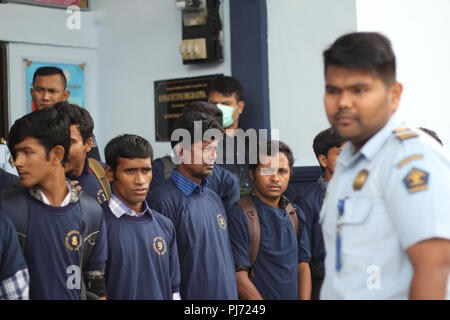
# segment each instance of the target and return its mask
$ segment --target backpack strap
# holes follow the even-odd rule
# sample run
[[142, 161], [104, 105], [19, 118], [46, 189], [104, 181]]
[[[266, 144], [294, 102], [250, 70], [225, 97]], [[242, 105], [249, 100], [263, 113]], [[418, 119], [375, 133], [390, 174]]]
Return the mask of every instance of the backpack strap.
[[[81, 215], [83, 223], [84, 246], [82, 250], [81, 260], [80, 262], [82, 274], [85, 270], [86, 265], [92, 252], [96, 242], [96, 239], [100, 231], [102, 221], [103, 213], [102, 209], [98, 203], [95, 199], [83, 193], [80, 196], [80, 203]], [[92, 300], [93, 294], [88, 294], [84, 281], [82, 281], [81, 292], [81, 299], [86, 300], [88, 295]]]
[[22, 250], [23, 252], [25, 248], [28, 226], [29, 215], [28, 208], [28, 204], [26, 200], [26, 188], [22, 187], [19, 182], [13, 185], [1, 194], [1, 207], [9, 216], [12, 220], [16, 229], [19, 239]]
[[280, 207], [284, 208], [288, 215], [290, 219], [297, 237], [298, 238], [299, 229], [299, 225], [297, 213], [295, 208], [286, 196], [282, 195], [281, 199], [280, 200]]
[[[242, 208], [248, 221], [249, 233], [250, 233], [249, 254], [249, 259], [252, 266], [255, 262], [258, 254], [260, 242], [260, 224], [258, 214], [254, 203], [250, 196], [246, 196], [237, 201], [237, 202]], [[249, 275], [251, 280], [254, 279], [254, 273], [252, 268]]]
[[167, 155], [161, 158], [160, 159], [163, 165], [164, 179], [165, 180], [169, 179], [174, 169], [176, 169], [177, 166], [173, 162], [170, 155]]
[[105, 194], [106, 200], [109, 200], [111, 196], [111, 189], [110, 184], [106, 177], [105, 169], [102, 166], [96, 159], [92, 158], [88, 158], [90, 168], [96, 177], [103, 190]]
[[[249, 195], [242, 198], [237, 202], [242, 208], [247, 218], [250, 236], [249, 251], [249, 259], [252, 266], [255, 262], [258, 254], [260, 242], [260, 224], [258, 215], [255, 204]], [[280, 200], [280, 207], [285, 209], [290, 219], [297, 237], [298, 239], [299, 227], [298, 218], [295, 207], [291, 203], [288, 198], [283, 195]], [[249, 274], [250, 281], [254, 279], [254, 272], [252, 267]]]

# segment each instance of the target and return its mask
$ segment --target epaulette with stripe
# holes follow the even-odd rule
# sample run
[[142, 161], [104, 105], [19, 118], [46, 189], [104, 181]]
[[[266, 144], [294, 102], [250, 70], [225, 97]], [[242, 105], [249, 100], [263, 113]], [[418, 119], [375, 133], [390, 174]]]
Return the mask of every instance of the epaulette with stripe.
[[393, 131], [393, 132], [399, 140], [404, 140], [412, 138], [416, 138], [420, 135], [418, 133], [408, 128], [400, 128]]
[[2, 144], [6, 144], [6, 142], [4, 138], [0, 138], [0, 143]]

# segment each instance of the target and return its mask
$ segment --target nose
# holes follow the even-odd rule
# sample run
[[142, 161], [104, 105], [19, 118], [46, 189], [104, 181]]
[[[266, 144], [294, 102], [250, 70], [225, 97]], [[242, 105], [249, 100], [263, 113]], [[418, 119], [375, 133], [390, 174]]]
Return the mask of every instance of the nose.
[[44, 92], [42, 96], [42, 99], [45, 100], [50, 100], [50, 98], [51, 96], [49, 91], [48, 90], [44, 90]]
[[16, 168], [20, 168], [23, 167], [24, 159], [25, 158], [21, 156], [20, 153], [16, 153], [13, 159], [14, 159], [14, 166], [15, 164]]
[[349, 91], [343, 90], [339, 96], [338, 104], [340, 109], [347, 109], [352, 107], [352, 97]]
[[146, 181], [145, 176], [142, 172], [138, 171], [137, 171], [135, 175], [135, 179], [134, 179], [136, 184], [141, 185], [145, 184]]

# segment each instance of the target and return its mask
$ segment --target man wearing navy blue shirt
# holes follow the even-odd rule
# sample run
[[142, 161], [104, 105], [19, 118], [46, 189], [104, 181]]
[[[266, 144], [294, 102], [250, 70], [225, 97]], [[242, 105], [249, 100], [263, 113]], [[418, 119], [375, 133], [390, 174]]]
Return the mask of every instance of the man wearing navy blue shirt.
[[[250, 165], [250, 175], [253, 181], [253, 192], [249, 195], [255, 206], [259, 220], [260, 232], [260, 241], [256, 259], [252, 265], [250, 259], [255, 253], [250, 251], [251, 234], [249, 228], [249, 222], [242, 206], [237, 202], [228, 213], [229, 230], [236, 270], [237, 285], [240, 299], [248, 300], [255, 299], [285, 300], [310, 299], [311, 289], [311, 279], [309, 263], [311, 257], [309, 239], [307, 234], [304, 214], [299, 207], [292, 205], [296, 210], [298, 225], [298, 231], [293, 230], [295, 225], [287, 212], [289, 200], [282, 196], [288, 185], [292, 168], [294, 161], [292, 153], [287, 145], [279, 141], [276, 143], [268, 141], [267, 146], [267, 153], [258, 153], [258, 165]], [[254, 279], [250, 280], [249, 273], [254, 274]]]
[[[207, 182], [205, 178], [211, 175], [216, 157], [217, 142], [221, 137], [223, 131], [216, 119], [204, 113], [190, 112], [178, 118], [175, 124], [175, 132], [184, 133], [181, 141], [173, 140], [172, 145], [180, 162], [169, 179], [162, 184], [152, 195], [150, 206], [170, 218], [176, 228], [177, 242], [180, 260], [181, 276], [180, 292], [183, 299], [192, 300], [202, 299], [223, 300], [237, 299], [237, 293], [235, 273], [228, 232], [227, 219], [224, 206], [219, 196], [207, 186]], [[215, 130], [215, 136], [203, 134], [209, 130]]]
[[149, 142], [143, 138], [135, 135], [124, 134], [113, 139], [105, 146], [106, 170], [107, 176], [113, 187], [113, 192], [110, 200], [103, 205], [108, 233], [108, 259], [106, 272], [108, 299], [134, 300], [139, 299], [163, 300], [179, 299], [180, 274], [175, 229], [171, 221], [159, 213], [149, 208], [145, 200], [152, 177], [152, 163], [153, 151]]
[[294, 202], [300, 206], [304, 212], [306, 217], [308, 234], [311, 241], [311, 260], [310, 264], [312, 281], [312, 300], [319, 300], [320, 291], [324, 276], [325, 247], [321, 227], [319, 223], [319, 215], [328, 183], [331, 179], [334, 171], [339, 154], [345, 143], [345, 142], [336, 132], [332, 127], [322, 131], [314, 138], [313, 147], [316, 157], [322, 169], [323, 174], [318, 180], [297, 196]]
[[93, 120], [89, 113], [86, 109], [82, 108], [77, 105], [66, 102], [60, 102], [54, 106], [59, 112], [68, 116], [70, 123], [70, 135], [71, 143], [68, 158], [65, 165], [66, 177], [72, 181], [77, 181], [84, 192], [97, 199], [100, 205], [107, 200], [107, 197], [97, 177], [91, 170], [88, 159], [88, 154], [92, 148], [92, 139], [94, 124]]
[[[24, 251], [24, 256], [29, 268], [30, 280], [30, 299], [65, 299], [76, 300], [85, 297], [82, 293], [83, 281], [92, 293], [101, 298], [105, 297], [104, 271], [107, 255], [105, 226], [100, 207], [89, 206], [89, 212], [82, 210], [80, 202], [97, 205], [95, 200], [75, 189], [65, 177], [64, 164], [67, 158], [70, 144], [70, 136], [69, 121], [66, 115], [59, 113], [54, 107], [29, 113], [16, 121], [9, 132], [10, 144], [23, 189], [23, 199], [26, 203], [27, 212], [25, 216], [27, 223]], [[99, 224], [97, 232], [86, 234], [84, 215], [98, 217]], [[2, 200], [2, 206], [6, 208], [12, 199], [5, 196]], [[91, 254], [84, 256], [85, 248], [92, 248]], [[20, 213], [6, 211], [11, 217]], [[87, 238], [94, 242], [93, 246], [87, 245]], [[86, 257], [87, 261], [81, 261], [81, 257]], [[18, 230], [21, 225], [15, 225]]]
[[29, 297], [29, 276], [27, 266], [24, 259], [17, 236], [17, 234], [11, 219], [2, 211], [0, 211], [0, 300], [27, 300]]
[[[230, 171], [218, 165], [214, 165], [212, 174], [206, 178], [209, 187], [219, 195], [223, 202], [226, 209], [230, 208], [240, 197], [238, 177]], [[153, 176], [149, 192], [147, 198], [149, 202], [152, 191], [159, 187], [170, 176], [165, 174], [171, 172], [176, 166], [172, 161], [170, 155], [153, 161]], [[183, 109], [184, 114], [195, 111], [206, 113], [216, 118], [219, 124], [223, 122], [222, 111], [217, 106], [211, 103], [200, 101], [195, 101], [193, 102], [187, 103]]]

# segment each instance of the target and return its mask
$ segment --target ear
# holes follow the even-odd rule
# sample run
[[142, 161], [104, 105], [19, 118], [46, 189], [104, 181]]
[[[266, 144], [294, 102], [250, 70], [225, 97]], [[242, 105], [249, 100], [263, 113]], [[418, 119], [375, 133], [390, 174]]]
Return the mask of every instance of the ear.
[[90, 152], [92, 148], [92, 137], [88, 139], [87, 139], [85, 144], [84, 145], [86, 153]]
[[107, 178], [109, 182], [113, 182], [114, 180], [114, 171], [112, 169], [109, 165], [106, 165], [105, 169], [105, 173]]
[[70, 95], [70, 91], [69, 90], [65, 90], [67, 91], [64, 91], [63, 97], [63, 101], [67, 101]]
[[65, 150], [63, 146], [59, 145], [56, 145], [50, 152], [50, 160], [53, 165], [56, 165], [61, 164], [64, 157]]
[[240, 100], [242, 101], [239, 101], [237, 107], [238, 105], [238, 113], [241, 114], [242, 114], [242, 113], [244, 109], [245, 105], [244, 101]]
[[179, 159], [183, 159], [184, 153], [184, 148], [183, 150], [182, 145], [181, 143], [177, 143], [173, 148], [174, 152], [179, 158]]
[[393, 111], [396, 111], [399, 106], [403, 88], [402, 84], [400, 82], [396, 82], [390, 86], [389, 91], [390, 95], [389, 96], [391, 106]]
[[327, 158], [325, 155], [321, 154], [319, 154], [317, 158], [321, 166], [324, 168], [328, 167]]

